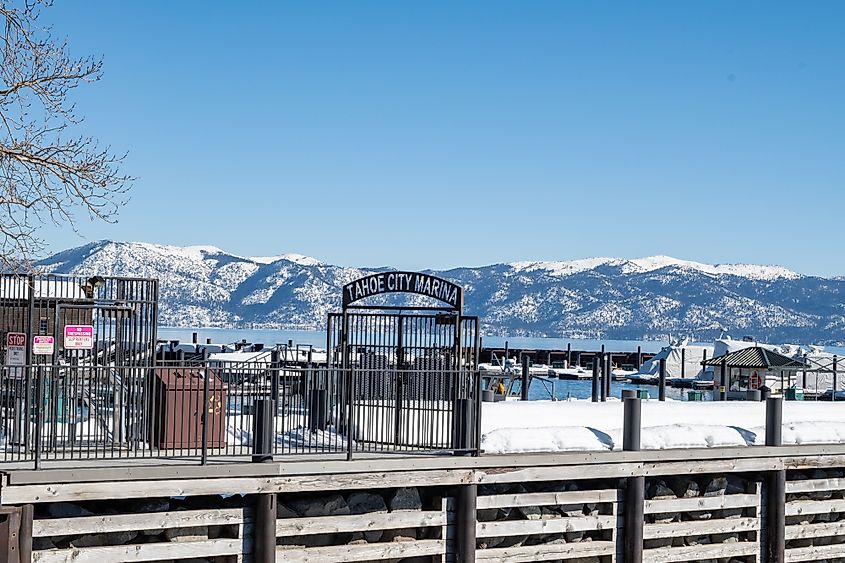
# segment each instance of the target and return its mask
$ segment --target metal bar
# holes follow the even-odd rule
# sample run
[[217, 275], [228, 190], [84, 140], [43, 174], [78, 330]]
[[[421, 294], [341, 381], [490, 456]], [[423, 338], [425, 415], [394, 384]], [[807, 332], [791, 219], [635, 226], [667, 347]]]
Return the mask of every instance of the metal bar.
[[666, 362], [664, 357], [659, 360], [659, 401], [665, 401], [666, 397]]
[[275, 493], [256, 495], [255, 504], [254, 549], [254, 559], [255, 563], [274, 563], [276, 559], [276, 503], [277, 501]]
[[[623, 535], [624, 539], [624, 562], [629, 563], [641, 563], [643, 559], [644, 494], [645, 493], [644, 476], [627, 478], [625, 494], [624, 523]], [[639, 451], [641, 439], [641, 400], [635, 397], [625, 397], [624, 402], [623, 437], [623, 451]]]
[[592, 365], [592, 391], [591, 398], [592, 402], [599, 402], [599, 376], [598, 365], [595, 360]]
[[459, 486], [457, 497], [457, 528], [456, 532], [457, 546], [457, 563], [475, 563], [477, 516], [477, 484]]
[[[763, 493], [767, 501], [767, 507], [764, 524], [766, 540], [767, 563], [785, 563], [785, 514], [786, 494], [785, 490], [786, 474], [785, 470], [767, 472], [765, 479], [765, 489]], [[782, 412], [783, 400], [779, 397], [774, 398], [770, 397], [766, 402], [766, 446], [782, 446]]]
[[521, 398], [524, 402], [528, 400], [528, 390], [530, 379], [530, 358], [526, 355], [522, 355], [522, 382], [520, 392], [521, 390]]

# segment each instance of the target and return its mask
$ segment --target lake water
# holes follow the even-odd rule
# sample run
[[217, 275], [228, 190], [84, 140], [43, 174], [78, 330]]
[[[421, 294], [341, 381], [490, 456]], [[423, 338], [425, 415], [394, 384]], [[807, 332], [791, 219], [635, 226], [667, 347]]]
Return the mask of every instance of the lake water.
[[[198, 332], [199, 343], [205, 343], [209, 337], [216, 344], [230, 344], [245, 339], [250, 342], [268, 345], [287, 343], [290, 339], [296, 344], [308, 344], [321, 348], [326, 348], [326, 335], [325, 331], [227, 329], [209, 328], [172, 328], [164, 327], [159, 329], [159, 338], [190, 343], [194, 332]], [[573, 350], [588, 351], [600, 350], [603, 344], [607, 352], [635, 352], [639, 345], [644, 353], [658, 353], [669, 341], [642, 341], [567, 339], [563, 338], [517, 337], [482, 336], [482, 346], [501, 348], [507, 343], [511, 349], [541, 349], [564, 350], [570, 342]], [[845, 347], [828, 346], [824, 350], [845, 356]]]
[[[209, 337], [214, 344], [230, 344], [245, 339], [249, 342], [269, 345], [287, 343], [290, 339], [296, 344], [308, 344], [322, 348], [326, 348], [326, 333], [322, 331], [284, 330], [219, 329], [215, 328], [172, 328], [164, 327], [159, 329], [159, 339], [176, 340], [189, 343], [192, 341], [192, 333], [197, 332], [200, 343], [205, 343]], [[656, 353], [669, 342], [664, 341], [648, 341], [588, 340], [553, 338], [482, 336], [482, 347], [504, 347], [506, 341], [511, 349], [547, 349], [566, 350], [567, 344], [572, 343], [572, 349], [581, 351], [600, 350], [603, 344], [607, 352], [635, 352], [640, 345], [644, 353]]]

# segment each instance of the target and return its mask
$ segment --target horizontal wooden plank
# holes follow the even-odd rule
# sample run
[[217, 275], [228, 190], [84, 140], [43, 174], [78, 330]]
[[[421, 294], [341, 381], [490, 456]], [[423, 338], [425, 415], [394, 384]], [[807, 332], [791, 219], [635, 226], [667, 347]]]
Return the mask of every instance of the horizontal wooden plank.
[[706, 559], [714, 559], [727, 557], [756, 555], [761, 551], [757, 542], [747, 542], [745, 543], [733, 543], [711, 544], [691, 546], [647, 549], [643, 551], [643, 563], [649, 563], [697, 562]]
[[818, 523], [794, 525], [786, 526], [785, 535], [786, 540], [836, 536], [845, 536], [845, 522], [841, 522]]
[[589, 516], [566, 518], [560, 518], [540, 520], [510, 520], [490, 522], [477, 522], [476, 535], [479, 538], [542, 534], [602, 530], [607, 530], [615, 528], [618, 516], [612, 515], [602, 515], [600, 516]]
[[645, 500], [644, 509], [645, 514], [714, 510], [730, 508], [759, 507], [760, 497], [754, 494], [734, 494], [732, 495], [722, 495], [706, 497], [680, 498], [660, 500]]
[[356, 473], [327, 475], [321, 474], [292, 476], [207, 479], [176, 479], [152, 481], [87, 483], [83, 482], [10, 486], [0, 490], [0, 504], [22, 504], [66, 501], [70, 502], [87, 500], [187, 496], [229, 494], [248, 494], [371, 489], [468, 484], [472, 481], [472, 470], [412, 471], [389, 473], [360, 474]]
[[788, 563], [794, 562], [813, 561], [835, 557], [845, 557], [845, 544], [838, 545], [818, 546], [786, 549], [785, 554], [785, 561]]
[[324, 563], [328, 561], [339, 561], [350, 562], [412, 557], [438, 555], [446, 554], [445, 540], [421, 540], [402, 542], [387, 542], [381, 543], [304, 548], [290, 548], [282, 546], [276, 548], [277, 560], [289, 563]]
[[806, 479], [786, 482], [786, 493], [799, 493], [825, 491], [833, 491], [845, 489], [845, 479], [841, 478], [833, 478], [829, 479]]
[[132, 562], [172, 560], [230, 555], [237, 555], [249, 552], [249, 544], [245, 544], [243, 539], [211, 539], [202, 541], [184, 542], [167, 542], [100, 547], [60, 549], [56, 550], [32, 551], [32, 563], [81, 563]]
[[476, 561], [492, 561], [504, 563], [527, 563], [536, 561], [563, 560], [576, 558], [615, 555], [616, 551], [616, 541], [593, 541], [576, 543], [536, 545], [504, 548], [481, 549], [476, 551]]
[[602, 489], [604, 490], [584, 491], [554, 492], [520, 493], [516, 494], [485, 495], [477, 497], [477, 509], [535, 506], [551, 506], [617, 502], [622, 492], [616, 489]]
[[802, 500], [787, 501], [785, 511], [786, 516], [796, 516], [804, 514], [824, 514], [838, 512], [845, 512], [845, 499], [831, 499], [823, 501]]
[[643, 539], [669, 538], [714, 534], [746, 532], [760, 529], [760, 522], [758, 518], [733, 518], [731, 519], [721, 519], [697, 521], [645, 524], [643, 528]]
[[200, 510], [132, 514], [120, 514], [100, 516], [48, 519], [38, 519], [33, 521], [33, 537], [45, 537], [84, 534], [94, 534], [145, 529], [162, 529], [199, 526], [212, 526], [244, 523], [245, 509], [240, 509]]
[[276, 532], [277, 537], [349, 532], [439, 526], [446, 524], [446, 513], [442, 511], [399, 511], [389, 513], [296, 518], [277, 519]]
[[510, 483], [518, 483], [548, 481], [558, 481], [570, 479], [582, 479], [585, 475], [585, 471], [589, 471], [589, 478], [594, 479], [628, 477], [642, 474], [642, 463], [610, 463], [606, 465], [591, 465], [587, 470], [584, 465], [562, 466], [518, 467], [505, 467], [493, 469], [479, 469], [475, 471], [475, 482], [479, 484]]

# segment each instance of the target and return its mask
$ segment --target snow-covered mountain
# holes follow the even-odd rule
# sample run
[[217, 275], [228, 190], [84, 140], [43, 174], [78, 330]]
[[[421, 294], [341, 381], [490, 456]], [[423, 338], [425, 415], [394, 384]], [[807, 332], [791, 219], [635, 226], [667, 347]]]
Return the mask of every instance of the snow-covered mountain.
[[[465, 288], [466, 313], [480, 316], [485, 334], [578, 337], [609, 339], [663, 339], [670, 335], [688, 335], [704, 339], [714, 338], [723, 330], [736, 335], [752, 335], [761, 340], [825, 343], [845, 343], [845, 279], [804, 276], [778, 266], [712, 265], [658, 256], [633, 260], [600, 258], [561, 262], [523, 262], [431, 272], [457, 282]], [[44, 270], [61, 273], [137, 276], [159, 278], [161, 291], [161, 324], [169, 326], [198, 326], [276, 328], [323, 328], [328, 312], [339, 310], [342, 284], [382, 268], [348, 268], [330, 265], [297, 253], [271, 257], [239, 257], [212, 246], [179, 247], [138, 243], [100, 241], [59, 253], [37, 264]]]

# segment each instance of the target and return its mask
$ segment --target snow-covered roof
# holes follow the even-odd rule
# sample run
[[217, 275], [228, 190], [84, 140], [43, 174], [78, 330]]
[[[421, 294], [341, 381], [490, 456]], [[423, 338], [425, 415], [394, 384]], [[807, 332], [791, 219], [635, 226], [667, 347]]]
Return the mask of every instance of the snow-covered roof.
[[714, 357], [706, 361], [705, 365], [715, 366], [720, 365], [724, 362], [730, 367], [743, 368], [757, 368], [761, 369], [782, 368], [802, 368], [807, 367], [804, 363], [761, 346], [754, 346], [746, 348], [720, 356]]

